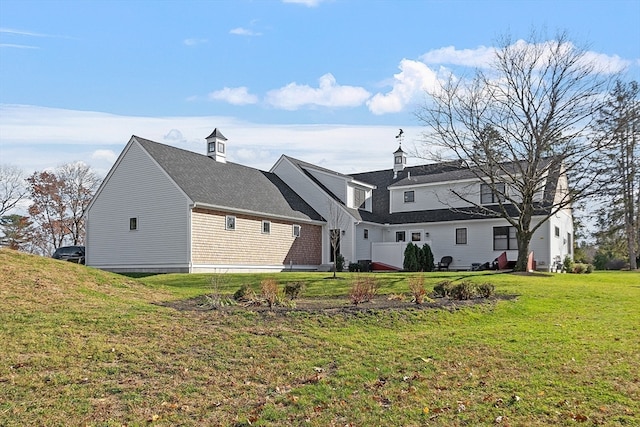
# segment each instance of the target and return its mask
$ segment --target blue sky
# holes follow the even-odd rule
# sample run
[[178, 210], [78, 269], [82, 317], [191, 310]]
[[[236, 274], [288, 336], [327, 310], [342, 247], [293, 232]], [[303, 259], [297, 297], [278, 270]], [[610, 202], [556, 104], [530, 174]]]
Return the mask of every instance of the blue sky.
[[509, 32], [514, 39], [526, 38], [533, 29], [553, 37], [558, 30], [567, 31], [573, 41], [587, 44], [595, 59], [613, 70], [624, 71], [625, 80], [640, 80], [640, 0], [472, 1], [275, 0], [193, 1], [32, 1], [0, 0], [0, 162], [17, 165], [28, 173], [82, 160], [104, 176], [132, 134], [204, 153], [204, 138], [217, 126], [228, 139], [228, 156], [231, 161], [268, 170], [283, 153], [345, 173], [392, 167], [392, 153], [397, 147], [397, 128], [404, 128], [407, 146], [419, 141], [421, 129], [413, 114], [425, 93], [444, 72], [471, 73], [473, 68], [485, 64], [498, 37]]

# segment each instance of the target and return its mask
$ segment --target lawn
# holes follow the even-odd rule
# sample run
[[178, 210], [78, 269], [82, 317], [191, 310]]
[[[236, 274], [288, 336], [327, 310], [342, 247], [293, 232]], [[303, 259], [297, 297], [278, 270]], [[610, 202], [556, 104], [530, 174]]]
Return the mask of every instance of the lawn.
[[[534, 275], [463, 273], [425, 273], [428, 289], [443, 279], [494, 283], [498, 293], [518, 298], [454, 309], [379, 310], [375, 302], [361, 311], [333, 315], [304, 312], [273, 313], [244, 310], [176, 310], [160, 304], [214, 292], [230, 295], [246, 282], [257, 290], [262, 279], [274, 278], [282, 285], [301, 280], [306, 286], [303, 296], [344, 296], [344, 304], [355, 274], [339, 273], [339, 280], [327, 279], [327, 273], [286, 273], [263, 275], [162, 275], [132, 278], [0, 249], [0, 343], [0, 426], [47, 425], [133, 426], [138, 425], [384, 426], [493, 425], [640, 425], [640, 274], [629, 272], [598, 272], [588, 275]], [[379, 301], [392, 294], [408, 293], [407, 274], [378, 274]]]

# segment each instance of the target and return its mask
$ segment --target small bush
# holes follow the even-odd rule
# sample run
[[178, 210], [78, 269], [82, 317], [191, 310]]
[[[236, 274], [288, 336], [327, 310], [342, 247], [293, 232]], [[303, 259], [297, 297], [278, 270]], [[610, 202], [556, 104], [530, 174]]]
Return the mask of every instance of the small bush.
[[594, 268], [593, 265], [589, 264], [579, 263], [573, 264], [573, 268], [572, 273], [577, 274], [587, 274], [592, 273]]
[[360, 263], [355, 263], [351, 262], [350, 264], [349, 262], [348, 271], [351, 272], [361, 272], [362, 270]]
[[426, 292], [424, 285], [424, 276], [414, 276], [409, 278], [409, 289], [412, 296], [412, 301], [419, 305], [423, 303], [425, 298]]
[[284, 292], [286, 297], [290, 300], [294, 300], [298, 298], [304, 289], [304, 283], [302, 282], [290, 282], [292, 283], [287, 283], [284, 288]]
[[452, 299], [459, 300], [468, 300], [474, 297], [476, 293], [476, 286], [472, 283], [468, 281], [463, 281], [453, 286], [450, 291], [450, 295]]
[[344, 257], [342, 254], [338, 254], [338, 255], [336, 258], [336, 271], [344, 271]]
[[454, 286], [452, 282], [448, 280], [447, 280], [437, 283], [434, 287], [434, 295], [437, 297], [446, 297], [450, 296], [450, 292], [453, 287]]
[[483, 298], [489, 298], [495, 295], [495, 287], [493, 284], [489, 283], [483, 283], [478, 285], [477, 285], [476, 289], [479, 296]]
[[233, 294], [233, 299], [237, 301], [244, 301], [246, 298], [248, 294], [253, 293], [253, 291], [248, 284], [244, 284]]
[[261, 295], [264, 299], [270, 308], [277, 302], [278, 298], [278, 286], [277, 282], [273, 279], [266, 279], [261, 281]]
[[563, 261], [563, 271], [568, 272], [572, 272], [574, 263], [571, 257], [567, 256], [566, 256]]
[[364, 302], [370, 302], [374, 297], [377, 291], [377, 286], [375, 281], [373, 277], [359, 277], [354, 280], [349, 296], [350, 300], [353, 305], [357, 305]]

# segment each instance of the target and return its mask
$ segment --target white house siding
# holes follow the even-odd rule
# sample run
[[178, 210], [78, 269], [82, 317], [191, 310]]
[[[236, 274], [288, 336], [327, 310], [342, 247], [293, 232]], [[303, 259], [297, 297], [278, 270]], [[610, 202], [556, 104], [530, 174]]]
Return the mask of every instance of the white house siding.
[[[402, 258], [398, 254], [403, 253], [405, 245], [411, 241], [411, 233], [421, 231], [423, 240], [412, 242], [421, 247], [426, 243], [431, 247], [436, 262], [445, 256], [452, 256], [453, 260], [450, 269], [469, 270], [475, 262], [481, 264], [494, 261], [504, 250], [493, 250], [493, 227], [508, 226], [507, 221], [500, 219], [487, 219], [483, 220], [457, 221], [390, 226], [385, 230], [381, 230], [382, 240], [375, 240], [373, 246], [372, 260], [396, 266], [402, 268]], [[549, 248], [550, 244], [548, 230], [549, 224], [545, 223], [534, 235], [529, 249], [534, 252], [534, 257], [538, 264], [538, 269], [548, 271], [549, 263], [552, 258]], [[467, 244], [456, 244], [456, 228], [467, 228]], [[404, 231], [407, 239], [404, 243], [395, 243], [396, 231]], [[517, 250], [506, 250], [508, 260], [517, 260]], [[387, 255], [388, 259], [380, 259], [375, 256], [382, 257]]]
[[[355, 240], [356, 244], [356, 257], [355, 261], [364, 260], [372, 260], [372, 242], [381, 242], [383, 237], [383, 227], [374, 224], [362, 223], [355, 227], [356, 231], [356, 236]], [[368, 239], [364, 239], [364, 229], [368, 230]]]
[[[451, 191], [455, 191], [460, 194], [474, 194], [470, 197], [476, 197], [479, 203], [480, 187], [480, 182], [465, 182], [463, 183], [454, 183], [421, 185], [397, 187], [390, 188], [390, 212], [400, 212], [445, 209], [452, 207], [458, 208], [470, 206]], [[414, 191], [414, 202], [404, 202], [404, 191]]]
[[[283, 157], [276, 164], [271, 171], [281, 178], [290, 187], [299, 194], [304, 196], [305, 201], [330, 224], [331, 218], [329, 210], [330, 203], [337, 207], [336, 202], [328, 197], [320, 188], [287, 159]], [[342, 214], [344, 222], [341, 226], [345, 233], [341, 238], [341, 252], [346, 259], [350, 262], [354, 260], [355, 256], [355, 249], [353, 245], [352, 228], [351, 217], [345, 212]], [[323, 244], [322, 259], [322, 264], [328, 264], [330, 259], [331, 246], [328, 236], [330, 225], [324, 227], [322, 239]]]
[[346, 198], [346, 178], [339, 176], [334, 175], [324, 172], [312, 169], [308, 169], [308, 172], [313, 176], [326, 187], [335, 195], [341, 200], [346, 203], [347, 199]]
[[[138, 143], [133, 142], [106, 180], [90, 208], [87, 218], [87, 265], [113, 271], [188, 271], [189, 263], [189, 200], [141, 147]], [[138, 229], [133, 231], [129, 229], [129, 218], [137, 218]]]

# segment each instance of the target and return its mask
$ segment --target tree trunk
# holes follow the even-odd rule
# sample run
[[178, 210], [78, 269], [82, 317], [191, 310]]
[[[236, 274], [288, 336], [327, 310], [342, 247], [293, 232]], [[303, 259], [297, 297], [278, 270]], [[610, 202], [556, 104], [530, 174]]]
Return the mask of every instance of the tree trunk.
[[518, 244], [518, 255], [514, 271], [526, 272], [527, 270], [528, 259], [529, 251], [529, 246], [531, 238], [531, 233], [524, 232], [522, 233], [517, 233], [516, 237]]

